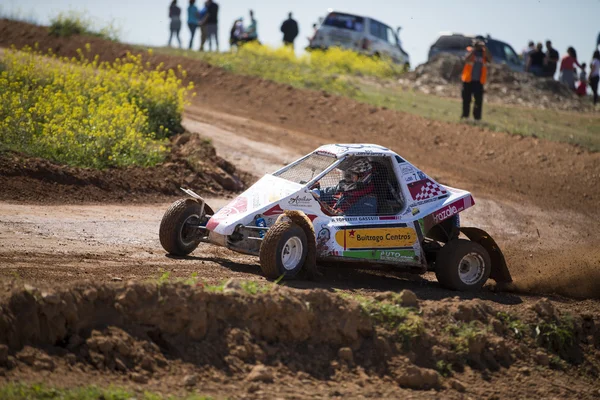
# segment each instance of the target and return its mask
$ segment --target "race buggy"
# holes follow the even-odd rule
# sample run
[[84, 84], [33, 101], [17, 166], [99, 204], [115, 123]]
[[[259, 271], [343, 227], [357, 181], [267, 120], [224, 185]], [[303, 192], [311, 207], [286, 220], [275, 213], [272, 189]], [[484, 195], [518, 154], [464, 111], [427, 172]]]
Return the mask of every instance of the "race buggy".
[[446, 288], [463, 291], [479, 290], [490, 277], [498, 282], [512, 282], [503, 254], [494, 240], [482, 229], [460, 226], [459, 213], [475, 204], [470, 192], [442, 185], [389, 149], [374, 144], [333, 144], [324, 146], [271, 174], [267, 174], [226, 206], [214, 213], [201, 197], [190, 190], [182, 189], [191, 197], [174, 202], [163, 216], [160, 227], [160, 241], [165, 250], [172, 255], [183, 256], [193, 252], [201, 242], [212, 243], [241, 253], [259, 256], [261, 270], [267, 278], [292, 278], [301, 273], [311, 275], [316, 269], [316, 265], [342, 261], [371, 265], [386, 264], [420, 274], [433, 269], [439, 283]]

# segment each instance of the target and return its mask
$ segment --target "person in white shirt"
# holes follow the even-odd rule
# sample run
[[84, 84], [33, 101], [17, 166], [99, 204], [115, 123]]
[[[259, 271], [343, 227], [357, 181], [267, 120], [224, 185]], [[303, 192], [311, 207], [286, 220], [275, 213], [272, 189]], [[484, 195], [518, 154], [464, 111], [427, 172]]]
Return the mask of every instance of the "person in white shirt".
[[600, 77], [600, 51], [596, 50], [593, 54], [593, 57], [590, 68], [589, 77], [588, 79], [593, 93], [593, 97], [594, 105], [596, 105], [598, 101], [598, 88]]
[[530, 41], [527, 48], [523, 49], [522, 54], [522, 56], [524, 64], [524, 68], [526, 71], [528, 63], [529, 59], [529, 55], [530, 53], [535, 51], [536, 49], [534, 41]]

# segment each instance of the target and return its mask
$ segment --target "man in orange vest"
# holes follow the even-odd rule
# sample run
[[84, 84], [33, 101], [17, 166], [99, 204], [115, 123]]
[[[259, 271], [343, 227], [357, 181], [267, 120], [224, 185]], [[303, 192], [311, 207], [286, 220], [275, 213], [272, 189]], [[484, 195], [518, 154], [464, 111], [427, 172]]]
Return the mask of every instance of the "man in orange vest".
[[473, 109], [473, 115], [475, 120], [481, 120], [483, 97], [484, 90], [483, 85], [485, 84], [487, 76], [487, 63], [492, 61], [491, 55], [483, 41], [477, 40], [472, 48], [470, 45], [467, 49], [468, 53], [465, 57], [465, 65], [462, 74], [463, 90], [462, 88], [463, 109], [462, 118], [468, 118], [470, 113], [470, 107], [472, 96], [476, 100]]

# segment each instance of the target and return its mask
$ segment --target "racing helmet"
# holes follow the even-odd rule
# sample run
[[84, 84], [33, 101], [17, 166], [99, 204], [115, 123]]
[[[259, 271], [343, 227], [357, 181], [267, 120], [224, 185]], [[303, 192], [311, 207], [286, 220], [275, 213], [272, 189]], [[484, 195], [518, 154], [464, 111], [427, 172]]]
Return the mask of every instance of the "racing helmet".
[[[346, 191], [356, 190], [357, 189], [363, 187], [368, 184], [371, 180], [373, 167], [369, 160], [365, 157], [359, 157], [351, 162], [344, 172], [344, 178], [346, 182], [344, 189]], [[357, 179], [352, 179], [355, 175]]]

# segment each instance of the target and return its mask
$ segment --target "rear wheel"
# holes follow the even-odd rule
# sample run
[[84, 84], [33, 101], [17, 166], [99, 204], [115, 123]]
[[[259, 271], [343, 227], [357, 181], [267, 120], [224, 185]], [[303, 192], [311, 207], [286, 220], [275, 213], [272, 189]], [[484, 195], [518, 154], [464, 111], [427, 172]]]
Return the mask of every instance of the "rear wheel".
[[437, 255], [436, 262], [435, 271], [438, 282], [443, 286], [449, 289], [461, 291], [475, 291], [481, 289], [488, 279], [491, 272], [491, 261], [488, 252], [479, 244], [468, 240], [460, 239], [455, 239], [446, 243], [442, 248]]
[[192, 199], [180, 199], [173, 203], [165, 213], [160, 224], [159, 235], [161, 244], [166, 251], [170, 254], [180, 256], [188, 255], [197, 248], [202, 237], [206, 236], [209, 232], [200, 226], [206, 226], [207, 219], [205, 215], [214, 213], [206, 204], [203, 213], [199, 203]]
[[306, 234], [302, 228], [296, 224], [290, 221], [280, 221], [271, 227], [267, 232], [262, 242], [259, 255], [261, 269], [268, 278], [275, 279], [281, 276], [288, 278], [295, 277], [300, 271], [306, 259], [308, 250]]

